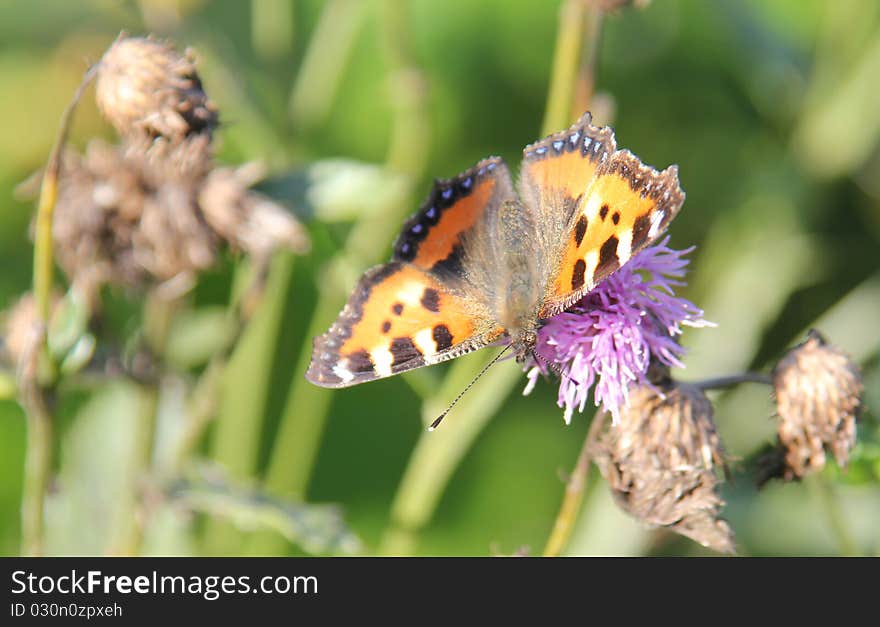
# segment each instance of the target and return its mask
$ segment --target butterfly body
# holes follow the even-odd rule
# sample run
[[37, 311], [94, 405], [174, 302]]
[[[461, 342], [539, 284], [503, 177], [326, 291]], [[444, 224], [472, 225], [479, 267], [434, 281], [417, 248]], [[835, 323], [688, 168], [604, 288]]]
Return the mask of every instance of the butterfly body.
[[532, 355], [541, 322], [571, 306], [664, 231], [684, 201], [675, 166], [660, 172], [646, 166], [626, 150], [617, 151], [612, 129], [592, 127], [587, 113], [575, 125], [525, 148], [518, 185], [514, 187], [506, 164], [498, 157], [486, 159], [454, 179], [436, 181], [433, 191], [420, 210], [407, 221], [395, 243], [392, 261], [365, 272], [334, 325], [316, 340], [307, 379], [324, 387], [345, 387], [444, 361], [492, 344], [508, 342], [519, 362]]

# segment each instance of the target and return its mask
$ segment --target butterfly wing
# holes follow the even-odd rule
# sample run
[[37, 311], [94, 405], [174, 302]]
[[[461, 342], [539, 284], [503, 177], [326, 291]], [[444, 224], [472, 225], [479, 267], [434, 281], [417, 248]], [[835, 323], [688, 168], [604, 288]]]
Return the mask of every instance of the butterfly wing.
[[684, 194], [679, 185], [677, 167], [672, 166], [661, 172], [645, 165], [628, 150], [617, 150], [613, 132], [609, 127], [598, 128], [591, 125], [589, 114], [585, 114], [579, 122], [566, 131], [551, 136], [526, 149], [521, 194], [529, 199], [543, 226], [539, 230], [549, 237], [545, 250], [549, 251], [545, 293], [539, 313], [540, 318], [550, 317], [568, 308], [663, 233], [682, 206]]
[[500, 337], [504, 331], [494, 320], [483, 301], [474, 294], [467, 278], [467, 245], [477, 239], [467, 237], [494, 211], [513, 195], [509, 173], [501, 158], [486, 159], [453, 179], [436, 181], [432, 192], [419, 211], [406, 222], [395, 243], [391, 262], [371, 269], [360, 279], [345, 307], [327, 333], [315, 339], [311, 363], [306, 375], [309, 381], [324, 387], [346, 387], [447, 360], [485, 346]]

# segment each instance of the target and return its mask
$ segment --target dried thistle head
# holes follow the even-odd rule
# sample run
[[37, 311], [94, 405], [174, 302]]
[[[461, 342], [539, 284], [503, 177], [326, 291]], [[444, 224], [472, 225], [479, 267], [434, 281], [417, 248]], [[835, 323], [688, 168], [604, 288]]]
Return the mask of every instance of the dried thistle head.
[[132, 234], [141, 217], [146, 191], [141, 184], [136, 173], [126, 166], [119, 149], [96, 139], [89, 144], [85, 156], [69, 152], [65, 156], [53, 222], [53, 235], [58, 263], [70, 279], [79, 285], [86, 294], [94, 294], [100, 285], [106, 283], [137, 285], [144, 279], [144, 269], [134, 260], [131, 244]]
[[778, 428], [779, 445], [785, 459], [777, 471], [786, 481], [798, 478], [825, 466], [825, 448], [829, 449], [841, 466], [846, 464], [855, 441], [856, 423], [861, 407], [862, 380], [858, 367], [839, 349], [827, 343], [818, 332], [811, 330], [806, 341], [790, 350], [779, 362], [773, 372], [775, 394], [779, 419]]
[[210, 136], [218, 121], [217, 110], [204, 91], [196, 70], [192, 51], [188, 49], [181, 56], [170, 43], [151, 38], [127, 37], [122, 34], [101, 58], [97, 79], [96, 94], [99, 109], [123, 137], [143, 136], [149, 138], [163, 138], [173, 143], [179, 143], [194, 135]]
[[200, 216], [196, 203], [196, 188], [192, 182], [186, 183], [177, 180], [163, 181], [144, 163], [125, 158], [124, 148], [96, 140], [90, 143], [84, 156], [68, 153], [59, 184], [59, 191], [53, 226], [53, 233], [59, 264], [72, 281], [93, 300], [100, 286], [106, 283], [135, 287], [206, 269], [214, 263], [218, 238]]
[[719, 470], [724, 468], [724, 452], [714, 426], [712, 405], [700, 389], [690, 385], [669, 382], [661, 391], [649, 385], [641, 385], [631, 389], [629, 403], [621, 410], [619, 423], [606, 425], [591, 446], [590, 454], [608, 483], [619, 506], [633, 516], [649, 524], [667, 528], [717, 551], [731, 553], [735, 551], [733, 533], [727, 522], [719, 516], [724, 503], [717, 491]]
[[309, 251], [310, 243], [303, 226], [284, 208], [265, 196], [248, 189], [263, 178], [263, 168], [256, 164], [247, 164], [236, 168], [216, 168], [206, 178], [199, 192], [198, 202], [205, 219], [212, 229], [233, 246], [255, 257], [264, 259], [277, 249], [286, 248], [298, 253]]
[[305, 230], [292, 214], [268, 198], [249, 189], [262, 171], [252, 164], [236, 168], [216, 168], [206, 175], [185, 180], [177, 177], [164, 178], [153, 163], [129, 157], [124, 147], [93, 139], [84, 156], [67, 153], [61, 176], [53, 226], [53, 233], [59, 266], [93, 303], [102, 284], [139, 288], [181, 277], [192, 277], [215, 263], [222, 242], [262, 260], [280, 247], [299, 253], [308, 251], [309, 240]]
[[97, 103], [122, 138], [118, 146], [96, 140], [89, 143], [85, 155], [65, 154], [53, 224], [53, 236], [62, 269], [94, 305], [101, 284], [111, 284], [139, 288], [150, 285], [177, 289], [191, 285], [196, 274], [214, 265], [222, 242], [263, 259], [281, 246], [303, 253], [310, 244], [303, 228], [289, 212], [249, 188], [258, 179], [253, 166], [214, 169], [211, 134], [217, 125], [217, 109], [203, 91], [190, 50], [180, 56], [171, 44], [153, 39], [120, 36], [104, 55], [98, 67]]

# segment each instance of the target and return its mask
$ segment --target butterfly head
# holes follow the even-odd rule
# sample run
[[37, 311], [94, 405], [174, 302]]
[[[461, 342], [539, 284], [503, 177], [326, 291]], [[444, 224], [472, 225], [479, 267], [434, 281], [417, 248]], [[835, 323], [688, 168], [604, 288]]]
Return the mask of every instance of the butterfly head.
[[533, 356], [538, 337], [535, 329], [524, 328], [526, 329], [520, 329], [511, 334], [511, 345], [514, 352], [517, 363], [522, 364], [526, 362], [529, 358]]

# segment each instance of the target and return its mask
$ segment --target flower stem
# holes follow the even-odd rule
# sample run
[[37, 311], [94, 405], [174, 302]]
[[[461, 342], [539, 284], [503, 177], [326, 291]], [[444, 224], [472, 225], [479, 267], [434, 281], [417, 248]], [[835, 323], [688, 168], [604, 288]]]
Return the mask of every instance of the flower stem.
[[[56, 375], [50, 364], [46, 345], [53, 279], [54, 261], [52, 234], [52, 222], [58, 194], [58, 181], [61, 169], [63, 152], [75, 109], [85, 90], [97, 73], [97, 66], [93, 66], [86, 73], [72, 99], [63, 112], [58, 135], [42, 179], [35, 224], [33, 267], [33, 289], [37, 313], [37, 334], [32, 352], [19, 372], [19, 387], [27, 417], [28, 430], [22, 503], [22, 552], [27, 555], [39, 555], [43, 553], [44, 502], [52, 465], [52, 416], [45, 397], [46, 387]], [[52, 377], [44, 376], [48, 372]]]
[[542, 135], [547, 135], [569, 125], [574, 98], [576, 80], [583, 43], [584, 31], [584, 22], [586, 11], [584, 0], [565, 0], [559, 9], [558, 22], [558, 31], [553, 61], [551, 78], [542, 130]]
[[584, 28], [585, 38], [581, 56], [581, 62], [573, 97], [572, 117], [576, 117], [590, 108], [595, 88], [596, 71], [601, 39], [601, 31], [604, 14], [600, 0], [590, 0], [584, 16]]
[[595, 415], [584, 441], [575, 466], [567, 482], [562, 504], [543, 552], [543, 557], [554, 557], [559, 556], [568, 544], [578, 516], [581, 510], [585, 491], [589, 477], [590, 461], [590, 450], [605, 421], [606, 415], [603, 410]]
[[[128, 487], [124, 501], [118, 512], [108, 552], [113, 555], [133, 556], [141, 554], [145, 527], [147, 523], [143, 500], [153, 463], [156, 426], [159, 401], [159, 381], [139, 384], [139, 408], [134, 429], [130, 463], [127, 478]], [[144, 338], [148, 349], [161, 368], [163, 360], [171, 323], [180, 304], [180, 300], [165, 300], [155, 289], [148, 297], [145, 305]]]
[[34, 269], [33, 286], [39, 320], [46, 325], [50, 312], [50, 296], [52, 287], [54, 265], [52, 239], [52, 223], [58, 190], [58, 180], [62, 164], [62, 157], [74, 111], [85, 90], [97, 73], [98, 66], [94, 65], [86, 72], [80, 85], [62, 115], [58, 136], [49, 158], [46, 170], [42, 180], [35, 226], [35, 242], [33, 264]]
[[290, 98], [289, 110], [291, 118], [300, 127], [315, 128], [325, 120], [336, 97], [345, 69], [350, 61], [353, 48], [366, 20], [368, 3], [357, 0], [329, 0], [325, 4], [306, 49]]
[[[511, 388], [522, 378], [522, 370], [512, 362], [503, 362], [488, 371], [462, 400], [435, 432], [423, 431], [405, 471], [391, 508], [390, 524], [382, 539], [380, 553], [386, 555], [408, 555], [414, 552], [420, 533], [431, 519], [455, 470], [479, 434], [505, 401]], [[449, 370], [438, 393], [423, 402], [422, 419], [426, 426], [436, 419], [459, 393], [487, 363], [488, 359], [459, 358]]]
[[690, 384], [702, 390], [717, 389], [724, 389], [736, 386], [741, 383], [751, 382], [769, 385], [773, 385], [773, 380], [771, 376], [766, 374], [760, 373], [747, 372], [739, 374], [715, 378], [694, 382]]
[[[279, 253], [271, 260], [257, 260], [239, 265], [227, 315], [229, 319], [228, 335], [197, 380], [189, 397], [186, 420], [165, 473], [170, 478], [177, 477], [200, 442], [208, 426], [216, 419], [217, 426], [212, 438], [212, 457], [235, 474], [252, 475], [255, 471], [253, 465], [258, 455], [259, 438], [268, 390], [267, 354], [271, 355], [281, 319], [293, 266], [293, 254]], [[224, 396], [224, 384], [235, 381], [232, 397]], [[265, 300], [268, 285], [270, 298]], [[225, 409], [218, 414], [221, 405]]]
[[52, 417], [45, 405], [43, 398], [39, 395], [26, 403], [28, 431], [23, 492], [22, 513], [22, 554], [28, 556], [38, 556], [44, 553], [43, 531], [44, 527], [44, 502], [50, 475], [52, 460]]

